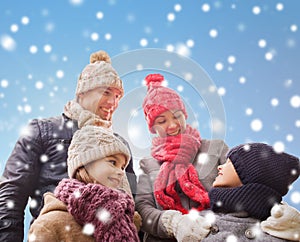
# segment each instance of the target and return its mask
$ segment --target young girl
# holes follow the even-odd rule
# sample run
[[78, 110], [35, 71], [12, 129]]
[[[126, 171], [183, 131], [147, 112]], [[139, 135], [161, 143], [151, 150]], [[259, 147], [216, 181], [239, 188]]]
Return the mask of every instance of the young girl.
[[144, 221], [141, 229], [145, 232], [143, 241], [198, 241], [199, 236], [209, 233], [209, 227], [205, 228], [199, 226], [206, 222], [199, 218], [191, 222], [187, 213], [192, 209], [199, 211], [209, 208], [209, 199], [207, 191], [211, 189], [214, 179], [217, 175], [218, 171], [218, 165], [225, 163], [225, 156], [228, 150], [227, 144], [220, 140], [206, 140], [201, 138], [198, 131], [186, 123], [187, 113], [183, 102], [178, 94], [171, 89], [161, 85], [164, 79], [163, 75], [157, 74], [151, 74], [145, 78], [148, 88], [148, 93], [144, 100], [143, 105], [144, 112], [149, 129], [151, 133], [156, 133], [158, 136], [153, 138], [151, 150], [152, 158], [146, 158], [140, 161], [140, 166], [143, 172], [139, 177], [136, 199], [136, 208]]
[[[227, 160], [225, 164], [218, 166], [219, 173], [213, 184], [214, 188], [211, 189], [209, 193], [211, 208], [215, 213], [215, 221], [212, 226], [211, 233], [201, 241], [225, 241], [230, 236], [237, 241], [270, 241], [274, 242], [283, 241], [272, 236], [294, 241], [300, 241], [300, 213], [291, 207], [283, 206], [279, 209], [285, 208], [291, 214], [285, 214], [285, 218], [278, 212], [276, 216], [270, 217], [271, 210], [274, 205], [278, 206], [282, 200], [282, 197], [287, 194], [290, 185], [299, 177], [300, 169], [299, 158], [286, 153], [279, 153], [275, 151], [272, 146], [262, 143], [250, 143], [237, 146], [230, 150], [227, 156]], [[260, 220], [266, 220], [262, 222], [260, 227]]]
[[134, 211], [134, 202], [129, 190], [125, 192], [118, 189], [124, 181], [124, 172], [131, 156], [127, 146], [117, 137], [112, 132], [112, 130], [98, 126], [87, 125], [76, 131], [73, 138], [68, 151], [68, 172], [70, 179], [63, 179], [56, 188], [54, 193], [46, 193], [44, 197], [45, 204], [39, 216], [30, 227], [29, 236], [29, 241], [127, 241], [138, 241], [137, 231], [133, 221]]

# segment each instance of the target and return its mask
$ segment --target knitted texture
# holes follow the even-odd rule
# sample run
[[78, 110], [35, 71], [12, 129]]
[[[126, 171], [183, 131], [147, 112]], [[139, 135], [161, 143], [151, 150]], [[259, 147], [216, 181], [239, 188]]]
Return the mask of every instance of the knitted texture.
[[263, 220], [267, 218], [270, 214], [272, 206], [281, 202], [282, 198], [288, 191], [288, 187], [299, 177], [300, 165], [298, 158], [284, 152], [280, 153], [274, 151], [273, 147], [263, 143], [250, 143], [237, 146], [233, 148], [228, 152], [227, 156], [231, 161], [243, 185], [241, 187], [231, 188], [213, 188], [209, 193], [211, 207], [214, 212], [231, 212], [244, 211], [248, 212], [249, 216]]
[[278, 192], [283, 197], [288, 191], [290, 183], [291, 184], [299, 177], [300, 167], [299, 158], [283, 152], [279, 153], [274, 150], [272, 146], [262, 143], [250, 143], [237, 146], [230, 150], [227, 156], [232, 162], [243, 184], [257, 183], [262, 184], [271, 188]]
[[209, 207], [209, 200], [207, 192], [199, 180], [198, 174], [194, 167], [191, 163], [195, 157], [201, 144], [201, 140], [199, 132], [188, 125], [187, 126], [185, 133], [174, 136], [169, 136], [165, 138], [158, 137], [153, 138], [152, 147], [152, 156], [162, 163], [159, 173], [155, 181], [154, 186], [155, 191], [154, 192], [156, 200], [162, 207], [165, 210], [171, 209], [180, 211], [184, 214], [189, 212], [182, 206], [179, 195], [175, 189], [176, 180], [183, 192], [191, 199], [199, 204], [199, 205], [196, 209], [200, 211]]
[[76, 131], [73, 137], [70, 145], [68, 149], [68, 157], [67, 161], [68, 167], [68, 173], [70, 178], [73, 178], [75, 173], [77, 169], [93, 161], [117, 154], [124, 154], [126, 158], [126, 163], [127, 165], [131, 157], [130, 152], [125, 143], [113, 134], [112, 130], [98, 126], [87, 125]]
[[69, 212], [80, 225], [91, 224], [95, 227], [94, 232], [95, 241], [105, 241], [109, 242], [122, 241], [127, 241], [134, 242], [139, 241], [136, 228], [133, 222], [134, 210], [134, 201], [128, 194], [108, 188], [99, 184], [85, 184], [74, 179], [63, 179], [58, 185], [55, 190], [54, 193], [57, 198], [65, 203]]
[[267, 218], [267, 220], [261, 222], [261, 227], [263, 231], [267, 233], [276, 237], [285, 239], [293, 241], [300, 241], [300, 212], [296, 209], [292, 207], [285, 203], [280, 204], [276, 205], [271, 209], [271, 216]]
[[270, 214], [271, 209], [273, 205], [281, 202], [282, 198], [280, 194], [274, 190], [264, 185], [255, 183], [250, 183], [252, 184], [247, 184], [240, 187], [230, 188], [223, 188], [219, 187], [213, 188], [209, 191], [210, 205], [211, 209], [215, 212], [231, 213], [243, 211], [246, 211], [250, 217], [256, 218], [262, 220], [266, 219]]
[[88, 125], [103, 126], [101, 127], [111, 128], [112, 124], [112, 121], [104, 120], [99, 116], [93, 113], [88, 110], [82, 108], [82, 107], [77, 101], [73, 100], [70, 101], [65, 104], [64, 109], [64, 114], [71, 119], [76, 120], [78, 123], [78, 127], [81, 128], [84, 126]]
[[76, 96], [81, 93], [100, 87], [113, 87], [119, 89], [122, 97], [124, 93], [122, 82], [117, 73], [115, 69], [112, 67], [110, 58], [108, 54], [104, 51], [99, 51], [94, 53], [90, 57], [90, 63], [83, 70], [79, 77], [77, 84], [76, 92]]
[[143, 102], [143, 106], [144, 112], [148, 126], [150, 132], [155, 133], [153, 129], [152, 129], [154, 121], [158, 115], [166, 111], [171, 110], [181, 110], [184, 114], [187, 119], [187, 113], [184, 104], [181, 99], [179, 95], [173, 90], [169, 88], [162, 86], [162, 82], [164, 81], [164, 77], [159, 74], [150, 74], [145, 78], [146, 84], [148, 88], [147, 94]]

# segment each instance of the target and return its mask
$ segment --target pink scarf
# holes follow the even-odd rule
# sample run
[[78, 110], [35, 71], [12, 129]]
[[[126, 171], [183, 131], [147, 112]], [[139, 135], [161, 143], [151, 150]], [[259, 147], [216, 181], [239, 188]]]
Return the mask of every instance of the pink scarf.
[[151, 152], [153, 157], [162, 163], [160, 169], [159, 173], [155, 181], [154, 186], [155, 191], [154, 192], [156, 200], [165, 211], [171, 209], [179, 211], [186, 215], [189, 212], [181, 204], [180, 198], [175, 189], [176, 180], [183, 192], [191, 199], [200, 205], [196, 208], [199, 211], [203, 210], [209, 207], [209, 198], [207, 192], [199, 180], [197, 172], [192, 163], [201, 145], [201, 140], [199, 132], [195, 129], [188, 125], [187, 126], [185, 133], [174, 136], [169, 136], [164, 138], [158, 137], [153, 138]]
[[[138, 235], [133, 221], [134, 211], [134, 202], [131, 196], [123, 192], [111, 189], [102, 185], [89, 183], [85, 184], [75, 179], [62, 179], [59, 183], [54, 192], [55, 196], [66, 204], [69, 212], [80, 225], [84, 225], [90, 223], [94, 225], [95, 229], [93, 234], [96, 242], [105, 241], [110, 242], [121, 241], [134, 242], [138, 241]], [[105, 217], [101, 219], [101, 214], [105, 215]]]

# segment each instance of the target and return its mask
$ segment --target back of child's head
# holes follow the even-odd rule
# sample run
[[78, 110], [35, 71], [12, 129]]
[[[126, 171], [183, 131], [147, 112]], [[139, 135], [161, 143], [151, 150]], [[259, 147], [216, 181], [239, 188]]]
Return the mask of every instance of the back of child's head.
[[227, 157], [231, 160], [240, 179], [243, 184], [258, 183], [267, 186], [276, 191], [282, 196], [286, 195], [289, 189], [289, 186], [299, 177], [300, 167], [299, 158], [284, 152], [276, 152], [272, 146], [262, 143], [249, 143], [234, 147], [228, 152]]
[[130, 152], [126, 144], [118, 137], [113, 134], [112, 130], [104, 127], [98, 126], [87, 125], [76, 131], [73, 137], [70, 145], [68, 151], [68, 158], [67, 162], [68, 166], [68, 173], [70, 178], [74, 178], [76, 173], [79, 168], [83, 167], [89, 163], [106, 157], [118, 154], [123, 154], [126, 158], [126, 167], [131, 157]]

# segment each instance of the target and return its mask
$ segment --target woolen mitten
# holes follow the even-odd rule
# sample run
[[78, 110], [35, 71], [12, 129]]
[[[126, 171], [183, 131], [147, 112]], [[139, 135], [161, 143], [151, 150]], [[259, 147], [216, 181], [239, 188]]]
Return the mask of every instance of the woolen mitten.
[[296, 209], [292, 207], [285, 203], [281, 203], [283, 204], [276, 205], [272, 208], [271, 212], [271, 216], [267, 218], [267, 220], [261, 222], [261, 227], [263, 231], [271, 235], [276, 237], [293, 241], [300, 241], [300, 212]]
[[180, 212], [173, 210], [167, 210], [162, 216], [162, 221], [164, 226], [170, 235], [172, 235], [176, 238], [178, 242], [195, 242], [200, 241], [207, 236], [210, 231], [211, 224], [203, 217], [201, 216], [194, 217], [189, 214], [182, 215]]

